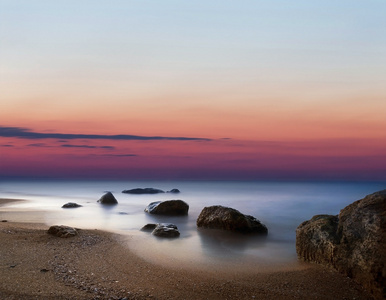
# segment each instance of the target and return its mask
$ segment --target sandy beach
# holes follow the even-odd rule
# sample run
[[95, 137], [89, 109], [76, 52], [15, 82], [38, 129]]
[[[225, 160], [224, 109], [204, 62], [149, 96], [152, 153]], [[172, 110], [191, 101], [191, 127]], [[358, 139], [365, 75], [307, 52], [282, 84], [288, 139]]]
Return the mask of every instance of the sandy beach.
[[[113, 233], [96, 230], [79, 230], [78, 236], [70, 238], [58, 238], [47, 233], [48, 226], [44, 224], [13, 222], [11, 212], [1, 209], [0, 232], [1, 245], [0, 250], [1, 263], [0, 268], [0, 299], [7, 299], [373, 299], [366, 291], [352, 280], [331, 269], [319, 265], [302, 263], [296, 267], [288, 268], [284, 271], [250, 270], [242, 272], [235, 269], [216, 268], [212, 266], [195, 268], [187, 263], [167, 266], [146, 260], [133, 252], [128, 245], [136, 240]], [[10, 199], [4, 199], [0, 203], [4, 204]]]

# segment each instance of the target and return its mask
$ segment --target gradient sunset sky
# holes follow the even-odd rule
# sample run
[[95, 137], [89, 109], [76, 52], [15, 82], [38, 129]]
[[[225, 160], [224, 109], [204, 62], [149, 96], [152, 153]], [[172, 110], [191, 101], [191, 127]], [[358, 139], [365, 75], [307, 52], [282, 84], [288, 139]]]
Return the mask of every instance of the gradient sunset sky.
[[329, 180], [386, 180], [386, 1], [226, 1], [102, 1], [0, 0], [0, 178], [47, 178], [171, 179], [294, 180], [314, 179]]

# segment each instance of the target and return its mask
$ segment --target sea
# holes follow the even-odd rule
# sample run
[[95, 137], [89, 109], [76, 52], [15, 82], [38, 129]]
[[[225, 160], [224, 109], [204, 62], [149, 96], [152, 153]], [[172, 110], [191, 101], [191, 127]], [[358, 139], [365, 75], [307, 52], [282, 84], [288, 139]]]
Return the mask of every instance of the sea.
[[[84, 229], [94, 229], [114, 232], [127, 237], [129, 248], [145, 259], [157, 263], [178, 265], [181, 262], [189, 262], [195, 265], [207, 265], [213, 263], [230, 267], [235, 265], [263, 269], [265, 265], [282, 267], [297, 262], [295, 242], [296, 236], [296, 228], [303, 222], [318, 214], [336, 214], [347, 205], [372, 193], [386, 188], [386, 182], [278, 182], [256, 181], [133, 181], [25, 180], [1, 180], [0, 185], [0, 198], [22, 199], [27, 201], [12, 202], [0, 208], [0, 219], [9, 219], [9, 221], [37, 222], [49, 225], [66, 225]], [[267, 237], [230, 233], [217, 230], [208, 230], [198, 229], [196, 225], [197, 218], [203, 208], [211, 205], [220, 205], [234, 208], [245, 214], [254, 216], [268, 227]], [[189, 212], [187, 216], [159, 216], [149, 214], [143, 211], [150, 202], [179, 199], [189, 204]], [[177, 226], [181, 234], [179, 238], [172, 239], [158, 238], [140, 230], [147, 223], [173, 223]], [[146, 195], [124, 194], [122, 190], [151, 187], [167, 191], [179, 188], [180, 194], [167, 193]], [[118, 201], [116, 206], [103, 206], [96, 201], [107, 191], [111, 191]], [[72, 209], [60, 208], [67, 202], [75, 202], [83, 206]]]

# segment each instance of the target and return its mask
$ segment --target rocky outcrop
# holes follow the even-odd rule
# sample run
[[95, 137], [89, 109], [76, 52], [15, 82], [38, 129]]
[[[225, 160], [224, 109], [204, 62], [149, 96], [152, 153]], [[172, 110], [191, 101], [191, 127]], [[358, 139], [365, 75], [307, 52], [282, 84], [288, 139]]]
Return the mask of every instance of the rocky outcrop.
[[189, 206], [187, 203], [181, 200], [167, 200], [165, 201], [159, 201], [150, 203], [145, 209], [145, 212], [147, 212], [151, 214], [172, 215], [186, 215], [188, 214]]
[[108, 192], [102, 196], [97, 202], [98, 202], [105, 205], [113, 205], [118, 204], [118, 202], [114, 196], [111, 192]]
[[152, 232], [152, 236], [153, 235], [160, 237], [171, 238], [175, 238], [180, 236], [180, 232], [178, 230], [177, 226], [173, 224], [167, 223], [158, 223], [155, 228]]
[[72, 237], [77, 235], [77, 231], [75, 228], [67, 226], [61, 225], [53, 225], [48, 229], [47, 233], [50, 234], [57, 236], [57, 237], [66, 238]]
[[64, 208], [76, 208], [81, 207], [83, 206], [76, 203], [72, 202], [69, 202], [65, 204], [61, 207]]
[[338, 216], [324, 215], [314, 216], [311, 220], [306, 221], [299, 225], [296, 231], [296, 247], [299, 258], [307, 261], [311, 261], [332, 266], [341, 272], [361, 283], [365, 288], [372, 292], [374, 296], [380, 299], [386, 298], [386, 201], [386, 189], [379, 192], [369, 195], [362, 199], [355, 202], [341, 210]]
[[214, 229], [219, 229], [233, 231], [238, 232], [245, 233], [268, 234], [268, 228], [258, 220], [252, 216], [243, 214], [237, 210], [232, 208], [220, 206], [211, 206], [209, 207], [205, 207], [201, 212], [196, 222], [198, 227]]
[[168, 193], [180, 193], [180, 190], [175, 188], [176, 189], [173, 189], [169, 191], [166, 192]]
[[123, 189], [122, 193], [133, 194], [151, 194], [166, 193], [162, 190], [153, 188], [134, 188], [136, 189], [124, 190]]

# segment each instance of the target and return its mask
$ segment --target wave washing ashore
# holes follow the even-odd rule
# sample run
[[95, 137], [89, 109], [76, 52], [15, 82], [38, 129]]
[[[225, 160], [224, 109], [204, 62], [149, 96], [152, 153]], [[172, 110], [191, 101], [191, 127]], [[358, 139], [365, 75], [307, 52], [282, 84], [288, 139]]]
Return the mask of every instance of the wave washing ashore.
[[[295, 250], [295, 229], [300, 223], [316, 214], [325, 213], [337, 214], [344, 206], [374, 191], [382, 189], [384, 185], [376, 183], [327, 183], [173, 182], [3, 182], [0, 188], [0, 197], [24, 199], [29, 200], [9, 203], [0, 207], [0, 218], [9, 221], [1, 223], [1, 257], [5, 258], [1, 267], [1, 298], [18, 299], [32, 295], [56, 298], [73, 298], [70, 293], [77, 293], [77, 299], [110, 298], [142, 299], [147, 297], [159, 299], [284, 299], [341, 299], [345, 298], [370, 299], [369, 295], [351, 280], [325, 267], [297, 262]], [[269, 232], [264, 240], [225, 234], [219, 235], [202, 235], [196, 227], [195, 222], [199, 213], [203, 207], [216, 204], [232, 207], [257, 218], [267, 225]], [[150, 202], [171, 199], [170, 194], [146, 195], [127, 195], [120, 193], [123, 189], [152, 186], [166, 190], [177, 188], [182, 192], [172, 197], [184, 200], [190, 205], [189, 215], [184, 217], [163, 217], [146, 214], [143, 210]], [[169, 221], [178, 225], [181, 234], [180, 238], [170, 240], [158, 239], [139, 230], [144, 224]], [[69, 239], [59, 239], [46, 234], [49, 225], [62, 224], [90, 230], [81, 230], [79, 236]], [[113, 192], [119, 203], [116, 207], [103, 208], [96, 202], [104, 192], [109, 190]], [[80, 203], [84, 207], [68, 210], [60, 209], [68, 201]], [[13, 223], [20, 222], [44, 223], [37, 229], [26, 223]], [[48, 278], [52, 282], [42, 287], [42, 280]], [[31, 284], [23, 279], [28, 273], [31, 278]], [[101, 229], [115, 232], [110, 235], [100, 231]]]

